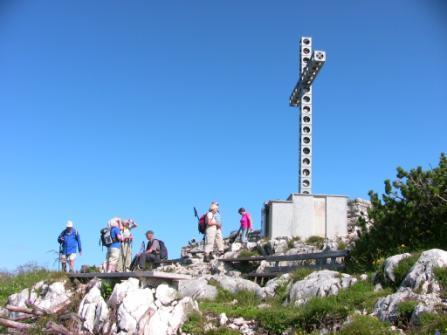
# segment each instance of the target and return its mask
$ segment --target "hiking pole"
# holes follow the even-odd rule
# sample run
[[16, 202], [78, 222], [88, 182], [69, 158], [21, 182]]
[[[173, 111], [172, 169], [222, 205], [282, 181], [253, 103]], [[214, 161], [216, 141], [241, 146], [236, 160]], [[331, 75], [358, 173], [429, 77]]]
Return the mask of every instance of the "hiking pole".
[[194, 216], [199, 220], [200, 220], [200, 216], [199, 218], [198, 212], [195, 206], [193, 207], [194, 209]]

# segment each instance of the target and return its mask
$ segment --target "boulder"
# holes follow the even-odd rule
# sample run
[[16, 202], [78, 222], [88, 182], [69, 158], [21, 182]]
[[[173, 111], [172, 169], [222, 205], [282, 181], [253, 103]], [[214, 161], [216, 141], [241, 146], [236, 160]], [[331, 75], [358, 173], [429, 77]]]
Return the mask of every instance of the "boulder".
[[288, 273], [287, 273], [272, 279], [267, 282], [263, 288], [267, 296], [272, 297], [275, 295], [277, 288], [283, 285], [287, 285], [291, 283], [292, 279], [290, 274]]
[[202, 278], [193, 279], [189, 280], [183, 280], [179, 282], [178, 287], [178, 293], [180, 298], [189, 297], [195, 300], [202, 300], [206, 299], [213, 300], [217, 297], [217, 290], [215, 286], [209, 285], [206, 279], [202, 277]]
[[384, 263], [384, 274], [386, 279], [394, 283], [395, 282], [395, 278], [394, 269], [398, 266], [399, 262], [408, 257], [412, 255], [408, 253], [404, 253], [404, 254], [395, 255], [387, 258]]
[[82, 325], [83, 329], [91, 333], [95, 332], [98, 333], [101, 331], [108, 320], [109, 314], [108, 306], [101, 295], [100, 286], [101, 288], [101, 283], [99, 280], [89, 291], [84, 297], [81, 302], [78, 310], [78, 314], [83, 321]]
[[399, 316], [398, 307], [400, 303], [410, 300], [419, 302], [415, 309], [412, 319], [417, 317], [424, 312], [431, 312], [442, 303], [441, 299], [434, 293], [421, 295], [415, 293], [409, 288], [400, 288], [398, 291], [385, 297], [380, 298], [376, 303], [374, 309], [373, 314], [383, 321], [395, 322]]
[[431, 249], [423, 252], [418, 260], [407, 275], [401, 284], [401, 287], [407, 287], [418, 291], [418, 293], [439, 293], [441, 289], [434, 275], [434, 268], [441, 267], [447, 267], [447, 251], [439, 249]]
[[298, 305], [305, 303], [312, 298], [317, 297], [324, 297], [337, 294], [340, 289], [347, 288], [356, 282], [357, 282], [357, 279], [349, 275], [329, 270], [320, 270], [312, 273], [300, 281], [295, 282], [289, 291], [289, 302], [293, 304]]
[[193, 300], [193, 299], [189, 297], [184, 297], [186, 298], [181, 299], [175, 307], [170, 316], [168, 323], [168, 335], [176, 335], [178, 330], [191, 314], [195, 312], [199, 312], [199, 308], [197, 302]]
[[[8, 297], [7, 305], [10, 305], [18, 307], [27, 307], [26, 303], [29, 302], [33, 302], [37, 299], [37, 295], [34, 291], [27, 288], [21, 291], [21, 292], [13, 294]], [[23, 313], [11, 312], [9, 312], [9, 318], [14, 319], [24, 315]]]
[[169, 320], [171, 316], [169, 312], [168, 312], [163, 309], [159, 309], [151, 316], [149, 320], [145, 325], [143, 334], [146, 335], [167, 335], [168, 333], [168, 326]]
[[128, 331], [126, 333], [133, 334], [137, 329], [138, 323], [143, 316], [147, 313], [150, 308], [154, 310], [156, 309], [154, 302], [153, 294], [151, 289], [147, 288], [142, 289], [138, 288], [131, 288], [123, 299], [121, 304], [119, 306], [117, 313], [117, 322], [119, 329]]
[[72, 291], [66, 290], [65, 285], [65, 281], [59, 281], [42, 287], [42, 294], [35, 300], [34, 304], [43, 309], [50, 310], [50, 311], [63, 304], [69, 300], [72, 295]]
[[168, 305], [174, 301], [176, 299], [177, 295], [177, 291], [173, 288], [166, 284], [162, 284], [157, 287], [156, 292], [156, 298], [164, 305]]
[[257, 297], [263, 298], [267, 295], [262, 288], [257, 284], [249, 280], [241, 278], [235, 277], [231, 277], [224, 275], [214, 275], [212, 278], [218, 282], [222, 288], [231, 292], [232, 293], [236, 293], [240, 291], [248, 291], [256, 293]]
[[111, 295], [108, 300], [108, 304], [113, 307], [115, 307], [119, 305], [130, 290], [138, 289], [139, 287], [139, 280], [135, 278], [130, 278], [127, 280], [123, 281], [120, 283], [115, 285]]

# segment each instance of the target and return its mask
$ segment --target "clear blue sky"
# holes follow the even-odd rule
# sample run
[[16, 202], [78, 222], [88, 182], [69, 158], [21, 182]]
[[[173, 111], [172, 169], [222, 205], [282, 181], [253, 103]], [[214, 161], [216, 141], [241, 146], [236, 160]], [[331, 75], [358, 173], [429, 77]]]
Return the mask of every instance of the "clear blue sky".
[[396, 166], [411, 167], [436, 165], [441, 152], [447, 149], [446, 112], [447, 74], [447, 9], [442, 1], [251, 1], [3, 1], [0, 5], [0, 204], [2, 235], [0, 246], [0, 268], [10, 269], [32, 260], [46, 266], [54, 266], [49, 249], [57, 249], [56, 238], [68, 218], [73, 220], [83, 239], [84, 253], [77, 265], [99, 263], [105, 257], [98, 244], [98, 232], [112, 216], [133, 217], [140, 225], [136, 232], [138, 243], [143, 239], [143, 232], [150, 227], [165, 241], [173, 258], [190, 238], [199, 238], [192, 210], [193, 205], [204, 211], [212, 200], [220, 201], [226, 233], [238, 227], [238, 208], [243, 205], [252, 213], [259, 228], [261, 204], [268, 199], [284, 199], [297, 188], [297, 111], [288, 106], [288, 98], [298, 76], [298, 42], [301, 35], [313, 36], [315, 48], [326, 50], [328, 60], [314, 86], [314, 193], [340, 194], [366, 198], [369, 189], [382, 191], [384, 179], [394, 177]]

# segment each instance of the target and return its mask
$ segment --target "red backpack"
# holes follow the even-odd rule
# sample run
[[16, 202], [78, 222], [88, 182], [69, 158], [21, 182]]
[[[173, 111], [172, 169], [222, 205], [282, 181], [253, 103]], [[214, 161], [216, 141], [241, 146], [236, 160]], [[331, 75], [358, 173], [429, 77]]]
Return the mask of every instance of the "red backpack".
[[198, 225], [198, 230], [201, 234], [205, 234], [206, 232], [207, 223], [206, 222], [206, 215], [208, 214], [204, 214], [199, 218]]

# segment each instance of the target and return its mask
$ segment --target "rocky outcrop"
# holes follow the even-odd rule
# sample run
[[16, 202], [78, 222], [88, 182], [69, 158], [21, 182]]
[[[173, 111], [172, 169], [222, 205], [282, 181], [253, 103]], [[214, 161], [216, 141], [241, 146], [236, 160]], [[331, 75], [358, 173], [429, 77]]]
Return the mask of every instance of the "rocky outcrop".
[[265, 291], [257, 284], [249, 280], [243, 279], [244, 278], [231, 277], [223, 275], [214, 275], [212, 278], [224, 289], [232, 293], [236, 293], [242, 291], [247, 291], [255, 293], [259, 298], [264, 298], [266, 295]]
[[300, 305], [305, 303], [312, 298], [317, 297], [324, 297], [337, 294], [341, 289], [346, 288], [357, 282], [357, 279], [347, 274], [340, 273], [335, 271], [325, 270], [321, 270], [312, 273], [303, 279], [294, 283], [289, 292], [289, 301], [291, 304]]
[[434, 269], [438, 267], [447, 267], [447, 251], [439, 249], [431, 249], [423, 252], [418, 260], [406, 276], [401, 285], [403, 287], [408, 287], [413, 290], [417, 290], [421, 293], [440, 293], [440, 288], [439, 284], [435, 278]]
[[394, 283], [396, 279], [395, 278], [394, 269], [398, 266], [399, 262], [408, 257], [412, 255], [408, 253], [404, 253], [404, 254], [395, 255], [387, 258], [384, 263], [384, 273], [385, 279], [390, 281]]
[[179, 283], [178, 292], [179, 296], [182, 298], [186, 297], [190, 297], [195, 300], [202, 300], [207, 299], [212, 300], [216, 298], [218, 292], [215, 286], [209, 285], [207, 280], [203, 277], [195, 279], [188, 280], [184, 280]]
[[108, 306], [101, 294], [100, 288], [101, 286], [101, 282], [97, 281], [84, 297], [81, 302], [78, 310], [78, 314], [83, 321], [82, 326], [82, 330], [86, 330], [90, 333], [97, 332], [97, 333], [101, 331], [107, 323], [109, 318], [109, 311]]

